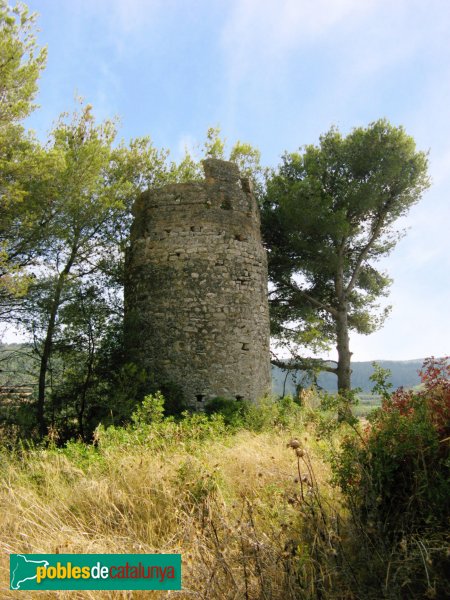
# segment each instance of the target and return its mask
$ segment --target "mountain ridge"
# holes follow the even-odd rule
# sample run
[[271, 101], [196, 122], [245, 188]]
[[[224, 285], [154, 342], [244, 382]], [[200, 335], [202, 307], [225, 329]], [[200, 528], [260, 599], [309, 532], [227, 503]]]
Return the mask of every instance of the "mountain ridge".
[[[419, 373], [425, 359], [409, 359], [405, 360], [390, 360], [356, 361], [352, 363], [352, 387], [361, 389], [363, 393], [371, 393], [374, 383], [368, 378], [374, 373], [373, 363], [378, 364], [381, 368], [389, 370], [391, 373], [387, 380], [395, 389], [399, 387], [411, 388], [420, 384], [420, 378]], [[273, 366], [272, 370], [273, 392], [279, 395], [283, 395], [283, 386], [285, 394], [296, 394], [296, 386], [299, 384], [307, 388], [312, 382], [305, 379], [302, 384], [302, 372], [298, 371], [294, 371], [287, 375], [286, 370]], [[318, 386], [328, 392], [333, 393], [337, 392], [337, 377], [332, 373], [323, 372], [318, 375], [317, 380]], [[286, 377], [286, 384], [284, 387], [284, 381]]]

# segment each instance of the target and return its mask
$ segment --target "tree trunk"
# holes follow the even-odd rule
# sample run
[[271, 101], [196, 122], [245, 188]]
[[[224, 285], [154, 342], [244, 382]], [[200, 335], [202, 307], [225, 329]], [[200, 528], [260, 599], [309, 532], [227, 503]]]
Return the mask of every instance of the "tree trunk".
[[61, 296], [66, 278], [69, 273], [75, 259], [77, 251], [77, 247], [73, 246], [71, 254], [65, 267], [59, 275], [56, 286], [52, 302], [43, 349], [40, 362], [39, 382], [38, 387], [37, 412], [37, 420], [39, 431], [41, 437], [45, 436], [47, 432], [47, 426], [44, 413], [46, 388], [46, 380], [48, 368], [48, 364], [51, 356], [53, 339], [55, 328], [57, 315], [61, 300]]
[[351, 354], [349, 347], [348, 317], [346, 304], [338, 312], [336, 320], [337, 346], [338, 358], [337, 374], [338, 380], [338, 392], [344, 394], [351, 389]]
[[92, 328], [93, 327], [89, 326], [89, 341], [87, 371], [86, 377], [84, 381], [81, 394], [81, 398], [80, 407], [78, 411], [78, 415], [79, 433], [80, 437], [84, 440], [85, 436], [84, 425], [84, 415], [86, 406], [87, 394], [91, 381], [93, 370], [94, 361], [95, 353], [95, 348], [93, 336]]
[[338, 257], [339, 265], [337, 271], [335, 282], [335, 289], [338, 300], [337, 312], [335, 316], [336, 332], [338, 359], [337, 371], [338, 383], [338, 393], [345, 395], [351, 388], [351, 370], [350, 366], [351, 360], [351, 353], [349, 347], [348, 314], [348, 303], [344, 286], [344, 266], [343, 254], [344, 242], [338, 250]]
[[86, 406], [86, 399], [92, 373], [92, 361], [93, 360], [89, 359], [88, 372], [84, 381], [81, 393], [81, 399], [80, 406], [78, 410], [78, 426], [79, 434], [82, 440], [84, 440], [85, 433], [84, 430], [84, 414]]
[[46, 385], [46, 378], [48, 369], [48, 365], [51, 354], [53, 337], [55, 328], [56, 318], [60, 302], [61, 294], [63, 287], [63, 274], [61, 273], [58, 279], [51, 307], [43, 349], [40, 362], [40, 367], [38, 391], [37, 412], [37, 418], [40, 436], [46, 435], [46, 422], [44, 412]]

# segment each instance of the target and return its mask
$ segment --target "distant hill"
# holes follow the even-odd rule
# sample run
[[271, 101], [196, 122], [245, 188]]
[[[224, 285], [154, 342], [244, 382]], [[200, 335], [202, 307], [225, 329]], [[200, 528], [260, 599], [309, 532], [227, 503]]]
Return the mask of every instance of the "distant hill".
[[0, 344], [0, 386], [17, 385], [32, 383], [37, 381], [39, 365], [37, 360], [37, 356], [34, 354], [31, 346], [26, 344], [15, 344]]
[[[21, 344], [0, 344], [0, 385], [20, 384], [36, 382], [38, 372], [36, 358], [29, 345]], [[391, 370], [391, 376], [389, 380], [393, 385], [394, 389], [401, 386], [409, 388], [417, 385], [421, 382], [418, 373], [422, 366], [423, 359], [402, 361], [376, 361], [382, 368]], [[370, 393], [374, 384], [368, 378], [373, 372], [372, 361], [352, 363], [352, 387], [361, 388], [364, 393]], [[286, 372], [277, 367], [272, 367], [273, 392], [279, 395], [282, 394]], [[319, 386], [330, 392], [337, 392], [337, 377], [330, 373], [322, 373], [318, 379]], [[295, 394], [296, 380], [301, 381], [301, 372], [289, 374], [286, 381], [285, 394]]]
[[[397, 361], [386, 361], [384, 360], [376, 361], [382, 368], [390, 370], [391, 374], [390, 378], [388, 379], [395, 389], [402, 386], [406, 388], [414, 387], [420, 383], [418, 372], [421, 368], [423, 364], [423, 359], [413, 359], [415, 360]], [[373, 372], [372, 360], [365, 362], [356, 362], [352, 363], [352, 387], [357, 388], [361, 388], [364, 393], [370, 393], [373, 387], [373, 383], [368, 379]], [[337, 379], [335, 375], [331, 373], [321, 373], [318, 378], [318, 385], [327, 391], [332, 393], [337, 391]], [[283, 386], [286, 375], [286, 372], [277, 367], [272, 367], [273, 389], [274, 393], [281, 395], [283, 390]], [[295, 372], [288, 375], [286, 382], [285, 394], [295, 394], [296, 383], [301, 381], [301, 372]]]

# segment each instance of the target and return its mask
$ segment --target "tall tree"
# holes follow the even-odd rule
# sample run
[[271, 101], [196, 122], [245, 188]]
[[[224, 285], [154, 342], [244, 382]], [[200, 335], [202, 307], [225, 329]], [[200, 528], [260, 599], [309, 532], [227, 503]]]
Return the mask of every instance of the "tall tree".
[[92, 426], [89, 431], [89, 415], [95, 412], [98, 419], [105, 415], [99, 413], [101, 401], [99, 389], [106, 386], [99, 383], [97, 375], [99, 356], [101, 346], [111, 324], [118, 315], [114, 315], [114, 308], [120, 310], [119, 302], [114, 306], [105, 292], [111, 286], [109, 281], [98, 282], [99, 273], [95, 273], [92, 277], [73, 279], [65, 292], [65, 301], [61, 306], [58, 317], [59, 323], [58, 339], [54, 345], [59, 361], [64, 367], [56, 389], [52, 390], [52, 408], [59, 404], [58, 415], [51, 415], [54, 422], [56, 416], [68, 422], [73, 421], [72, 415], [76, 415], [77, 425], [77, 433], [83, 440], [92, 430]]
[[139, 190], [155, 183], [165, 168], [165, 153], [156, 151], [147, 138], [132, 141], [128, 147], [123, 144], [113, 147], [117, 131], [112, 121], [96, 124], [90, 106], [83, 106], [73, 116], [63, 115], [55, 126], [47, 152], [52, 156], [55, 167], [42, 192], [41, 202], [49, 205], [51, 216], [48, 223], [45, 245], [40, 248], [38, 268], [35, 273], [35, 281], [21, 307], [25, 316], [23, 322], [34, 332], [40, 356], [37, 408], [37, 418], [41, 435], [45, 434], [47, 426], [45, 413], [47, 377], [55, 340], [68, 327], [60, 319], [61, 308], [72, 301], [73, 289], [80, 289], [81, 283], [88, 279], [103, 286], [100, 295], [107, 296], [106, 284], [98, 275], [107, 272], [110, 277], [120, 280], [120, 270], [116, 266], [122, 262], [122, 252], [126, 236], [126, 225], [129, 219], [129, 207]]
[[416, 150], [414, 140], [400, 127], [394, 127], [385, 120], [379, 120], [364, 128], [356, 128], [345, 138], [334, 127], [320, 138], [319, 146], [309, 145], [297, 153], [285, 154], [279, 170], [268, 178], [267, 189], [263, 204], [263, 223], [264, 237], [269, 250], [269, 268], [272, 287], [270, 294], [275, 335], [297, 341], [330, 340], [336, 344], [338, 359], [336, 368], [327, 368], [337, 374], [339, 392], [347, 392], [351, 386], [349, 330], [368, 335], [382, 325], [387, 312], [378, 310], [377, 299], [387, 293], [391, 281], [387, 274], [376, 268], [376, 262], [392, 250], [401, 235], [395, 222], [407, 213], [428, 186], [426, 153]]
[[35, 35], [35, 14], [29, 14], [27, 7], [21, 4], [11, 9], [5, 0], [0, 0], [0, 296], [8, 293], [19, 294], [26, 288], [22, 268], [31, 261], [39, 241], [43, 236], [43, 225], [46, 221], [45, 208], [37, 202], [30, 192], [31, 181], [38, 171], [41, 175], [50, 165], [43, 164], [44, 156], [39, 145], [31, 136], [26, 134], [21, 123], [34, 108], [33, 102], [37, 89], [37, 82], [46, 60], [46, 49], [38, 47]]

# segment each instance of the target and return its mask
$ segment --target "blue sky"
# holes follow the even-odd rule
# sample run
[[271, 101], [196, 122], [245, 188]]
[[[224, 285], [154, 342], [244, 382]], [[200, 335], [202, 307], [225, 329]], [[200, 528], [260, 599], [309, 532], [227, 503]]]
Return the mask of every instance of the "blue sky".
[[320, 134], [336, 124], [344, 133], [384, 116], [396, 125], [403, 125], [416, 140], [418, 148], [430, 151], [430, 173], [434, 184], [402, 224], [411, 230], [382, 265], [394, 279], [389, 301], [394, 308], [383, 329], [370, 336], [352, 336], [353, 360], [400, 359], [449, 354], [450, 324], [450, 212], [448, 198], [450, 187], [450, 4], [445, 0], [210, 0], [28, 0], [30, 9], [39, 13], [39, 43], [48, 45], [48, 65], [40, 81], [39, 108], [29, 122], [42, 138], [61, 111], [72, 110], [76, 93], [92, 104], [99, 119], [120, 115], [123, 138], [150, 135], [155, 145], [169, 148], [177, 159], [184, 147], [202, 143], [208, 126], [219, 125], [229, 142], [246, 141], [261, 149], [263, 164], [276, 166], [284, 150], [293, 151], [305, 143], [316, 143]]

